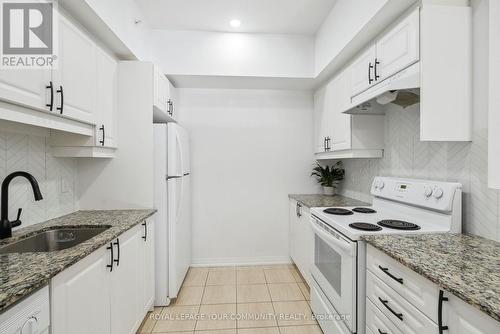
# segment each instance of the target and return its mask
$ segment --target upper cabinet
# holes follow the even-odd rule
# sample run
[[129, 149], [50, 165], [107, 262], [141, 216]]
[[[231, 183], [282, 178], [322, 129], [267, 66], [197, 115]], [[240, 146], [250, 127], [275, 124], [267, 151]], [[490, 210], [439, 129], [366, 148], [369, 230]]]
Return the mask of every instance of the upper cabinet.
[[376, 43], [376, 58], [374, 59], [373, 78], [377, 81], [382, 81], [405, 68], [419, 61], [419, 25], [419, 10], [417, 9], [401, 22], [381, 37]]
[[54, 101], [56, 111], [64, 115], [74, 119], [95, 124], [95, 116], [97, 84], [96, 49], [95, 43], [82, 32], [77, 26], [73, 24], [61, 14], [59, 17], [59, 61], [58, 68], [52, 71], [52, 79], [56, 96]]
[[154, 118], [155, 122], [175, 122], [178, 118], [176, 106], [175, 88], [167, 78], [163, 72], [158, 67], [154, 66]]
[[378, 115], [386, 113], [383, 105], [394, 102], [401, 106], [408, 106], [420, 102], [420, 141], [471, 141], [472, 100], [471, 7], [445, 2], [438, 4], [425, 2], [389, 28], [363, 51], [349, 66], [351, 74], [351, 107], [344, 111], [350, 114]]
[[117, 120], [116, 107], [117, 91], [118, 65], [117, 61], [103, 50], [97, 48], [96, 53], [96, 60], [97, 76], [96, 109], [95, 118], [96, 126], [95, 145], [97, 146], [113, 148], [117, 147], [116, 124]]
[[349, 115], [342, 112], [348, 109], [350, 104], [351, 72], [346, 70], [342, 72], [321, 90], [317, 91], [314, 98], [315, 104], [314, 118], [315, 124], [315, 147], [316, 159], [365, 158], [377, 158], [382, 157], [384, 144], [384, 120], [383, 116], [376, 116], [372, 119], [357, 115]]
[[94, 124], [92, 135], [87, 137], [75, 136], [66, 132], [52, 132], [51, 137], [52, 154], [57, 157], [76, 157], [113, 158], [117, 147], [117, 114], [116, 110], [118, 77], [118, 61], [106, 51], [90, 39], [85, 31], [62, 15], [59, 23], [60, 37], [60, 55], [58, 68], [53, 70], [50, 93], [55, 95], [53, 110], [67, 117]]
[[382, 36], [355, 60], [350, 67], [351, 77], [352, 82], [351, 89], [351, 98], [363, 92], [372, 86], [376, 85], [394, 74], [419, 61], [419, 10], [417, 9], [405, 19], [391, 29]]

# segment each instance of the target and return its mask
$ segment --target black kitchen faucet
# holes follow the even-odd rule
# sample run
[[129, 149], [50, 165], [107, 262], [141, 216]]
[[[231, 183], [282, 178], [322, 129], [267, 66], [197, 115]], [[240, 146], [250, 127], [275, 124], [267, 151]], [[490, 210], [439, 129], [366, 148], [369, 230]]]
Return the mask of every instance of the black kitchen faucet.
[[17, 219], [14, 221], [9, 221], [8, 208], [8, 194], [9, 186], [12, 180], [17, 177], [23, 177], [27, 179], [30, 183], [32, 187], [34, 195], [35, 200], [39, 201], [43, 199], [37, 180], [30, 174], [26, 172], [21, 171], [17, 171], [7, 176], [2, 183], [1, 188], [1, 210], [0, 233], [0, 239], [8, 238], [12, 236], [12, 228], [15, 227], [20, 226], [22, 223], [20, 219], [22, 211], [22, 207], [18, 211]]

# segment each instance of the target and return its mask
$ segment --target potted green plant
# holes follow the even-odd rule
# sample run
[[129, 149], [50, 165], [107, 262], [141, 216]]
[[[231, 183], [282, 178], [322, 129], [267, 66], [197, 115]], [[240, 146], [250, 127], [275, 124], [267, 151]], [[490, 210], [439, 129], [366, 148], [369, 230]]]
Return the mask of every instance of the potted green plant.
[[315, 177], [318, 183], [322, 185], [324, 194], [327, 195], [334, 195], [337, 187], [340, 181], [344, 180], [345, 172], [342, 161], [339, 161], [331, 167], [327, 165], [324, 167], [317, 162], [316, 165], [313, 169], [311, 176]]

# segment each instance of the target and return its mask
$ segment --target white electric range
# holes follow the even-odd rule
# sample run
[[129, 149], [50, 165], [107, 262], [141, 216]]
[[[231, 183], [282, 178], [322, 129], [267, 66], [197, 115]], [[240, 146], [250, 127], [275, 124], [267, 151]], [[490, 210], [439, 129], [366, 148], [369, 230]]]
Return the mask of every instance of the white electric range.
[[462, 220], [462, 186], [458, 183], [441, 182], [424, 180], [376, 177], [372, 184], [371, 193], [374, 197], [372, 207], [311, 208], [311, 225], [315, 235], [315, 259], [311, 271], [313, 279], [311, 290], [311, 303], [313, 311], [325, 334], [365, 333], [365, 298], [366, 246], [361, 237], [365, 235], [392, 234], [460, 233]]

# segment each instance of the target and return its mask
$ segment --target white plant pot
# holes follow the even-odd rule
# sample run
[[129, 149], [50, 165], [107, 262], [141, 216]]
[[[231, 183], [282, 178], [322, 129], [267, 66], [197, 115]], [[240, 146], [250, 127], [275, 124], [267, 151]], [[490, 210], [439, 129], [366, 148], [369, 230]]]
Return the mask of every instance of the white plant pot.
[[329, 187], [323, 186], [323, 191], [324, 195], [334, 195], [335, 193], [335, 188], [333, 187]]

